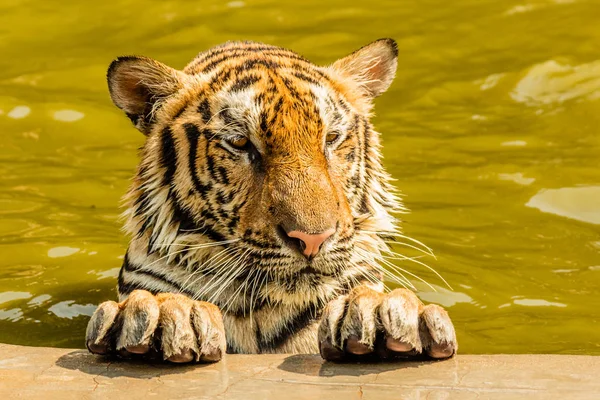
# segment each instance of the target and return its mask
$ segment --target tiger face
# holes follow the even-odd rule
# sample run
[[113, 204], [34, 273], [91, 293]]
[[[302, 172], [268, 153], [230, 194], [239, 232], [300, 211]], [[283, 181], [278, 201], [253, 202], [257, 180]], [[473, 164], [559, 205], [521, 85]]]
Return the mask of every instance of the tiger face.
[[[369, 122], [372, 100], [388, 88], [396, 71], [397, 48], [393, 40], [384, 38], [326, 67], [318, 67], [290, 50], [253, 42], [230, 42], [199, 54], [182, 72], [148, 58], [125, 56], [114, 61], [107, 73], [111, 98], [147, 137], [137, 174], [126, 198], [126, 229], [133, 237], [128, 254], [129, 263], [145, 264], [148, 256], [166, 258], [171, 269], [171, 286], [234, 312], [246, 311], [259, 301], [266, 303], [305, 303], [316, 298], [322, 303], [359, 282], [379, 283], [380, 272], [374, 260], [383, 244], [381, 236], [395, 229], [390, 212], [400, 207], [380, 163], [379, 138]], [[122, 271], [118, 289], [123, 296], [136, 287], [169, 291], [156, 282], [145, 283]], [[199, 288], [185, 277], [197, 272], [218, 280]], [[253, 290], [239, 288], [252, 277]], [[230, 274], [230, 279], [218, 281], [219, 276]]]
[[377, 41], [326, 67], [319, 67], [287, 49], [251, 42], [230, 42], [201, 53], [181, 72], [148, 58], [124, 57], [113, 62], [107, 74], [112, 99], [147, 137], [141, 152], [141, 161], [126, 200], [126, 229], [132, 236], [118, 279], [120, 303], [109, 301], [100, 304], [87, 325], [86, 345], [92, 353], [150, 357], [158, 355], [171, 362], [216, 362], [226, 353], [319, 353], [327, 360], [384, 359], [425, 355], [435, 358], [450, 358], [457, 350], [455, 331], [447, 312], [436, 304], [424, 305], [412, 291], [402, 288], [383, 294], [383, 273], [394, 280], [395, 276], [379, 264], [396, 267], [381, 256], [388, 250], [384, 238], [397, 236], [391, 212], [403, 210], [380, 163], [379, 137], [369, 122], [372, 99], [388, 88], [396, 72], [396, 42], [386, 39]]

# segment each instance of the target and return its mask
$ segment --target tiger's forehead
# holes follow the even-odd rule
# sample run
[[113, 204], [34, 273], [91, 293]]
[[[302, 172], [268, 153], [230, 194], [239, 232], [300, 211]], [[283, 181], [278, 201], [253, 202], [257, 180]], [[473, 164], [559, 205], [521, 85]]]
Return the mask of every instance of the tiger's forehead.
[[191, 96], [199, 99], [198, 111], [213, 133], [244, 135], [256, 139], [256, 146], [277, 146], [287, 142], [296, 142], [314, 147], [322, 140], [324, 131], [341, 130], [351, 117], [351, 107], [327, 69], [313, 64], [294, 52], [274, 46], [251, 42], [230, 42], [199, 54], [183, 71], [198, 80], [197, 92]]
[[[301, 144], [314, 145], [320, 143], [324, 132], [335, 130], [342, 130], [349, 117], [342, 107], [349, 107], [340, 95], [325, 83], [317, 82], [308, 82], [281, 72], [266, 70], [254, 73], [252, 81], [240, 88], [239, 81], [234, 81], [211, 96], [210, 101], [211, 112], [214, 117], [211, 126], [218, 131], [227, 134], [237, 134], [250, 136], [257, 139], [257, 145], [274, 146], [292, 141]], [[258, 150], [268, 151], [267, 147]]]

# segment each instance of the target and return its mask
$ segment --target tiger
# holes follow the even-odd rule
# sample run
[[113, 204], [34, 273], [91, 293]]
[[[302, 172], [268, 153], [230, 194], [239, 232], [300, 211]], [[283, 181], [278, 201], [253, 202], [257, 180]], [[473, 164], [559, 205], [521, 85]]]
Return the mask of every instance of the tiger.
[[389, 241], [399, 235], [399, 214], [405, 208], [382, 163], [380, 136], [371, 123], [373, 100], [388, 89], [396, 75], [398, 48], [394, 39], [379, 39], [326, 66], [318, 66], [292, 50], [251, 41], [230, 41], [200, 53], [181, 71], [153, 59], [139, 56], [120, 57], [112, 62], [106, 75], [112, 101], [146, 137], [139, 153], [140, 161], [124, 201], [124, 231], [131, 237], [118, 278], [118, 301], [103, 301], [90, 318], [86, 332], [86, 347], [93, 354], [130, 358], [157, 359], [175, 363], [217, 362], [227, 353], [285, 353], [320, 354], [325, 361], [404, 359], [414, 357], [441, 359], [453, 357], [458, 348], [454, 326], [444, 307], [423, 303], [409, 287], [385, 291], [386, 269], [381, 266]]

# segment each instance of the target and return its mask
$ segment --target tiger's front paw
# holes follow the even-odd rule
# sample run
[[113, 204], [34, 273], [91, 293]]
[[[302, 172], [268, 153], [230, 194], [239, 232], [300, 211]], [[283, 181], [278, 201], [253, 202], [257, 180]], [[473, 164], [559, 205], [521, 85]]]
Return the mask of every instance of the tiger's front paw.
[[319, 330], [319, 345], [321, 356], [328, 361], [340, 361], [364, 358], [384, 359], [398, 357], [416, 357], [424, 354], [434, 359], [448, 358], [455, 354], [458, 347], [454, 327], [446, 311], [441, 307], [433, 304], [424, 305], [411, 290], [397, 289], [387, 294], [380, 293], [367, 287], [358, 287], [345, 296], [336, 299], [329, 303], [325, 309]]
[[86, 334], [86, 345], [90, 352], [97, 354], [117, 354], [122, 356], [143, 355], [148, 357], [161, 356], [165, 360], [177, 363], [192, 362], [214, 362], [219, 360], [226, 351], [226, 342], [221, 312], [215, 305], [205, 302], [195, 301], [183, 295], [166, 293], [155, 296], [149, 292], [137, 289], [124, 301], [120, 303], [109, 301], [100, 304], [88, 323]]

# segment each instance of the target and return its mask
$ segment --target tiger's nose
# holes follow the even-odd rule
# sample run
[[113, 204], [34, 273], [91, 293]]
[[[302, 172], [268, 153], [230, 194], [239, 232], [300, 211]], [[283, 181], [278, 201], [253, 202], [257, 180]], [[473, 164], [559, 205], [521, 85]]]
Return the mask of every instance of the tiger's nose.
[[322, 244], [330, 237], [335, 233], [335, 229], [330, 229], [323, 232], [316, 234], [309, 234], [299, 231], [291, 231], [286, 234], [291, 238], [298, 239], [300, 243], [300, 250], [304, 256], [310, 260], [315, 257], [318, 253]]

